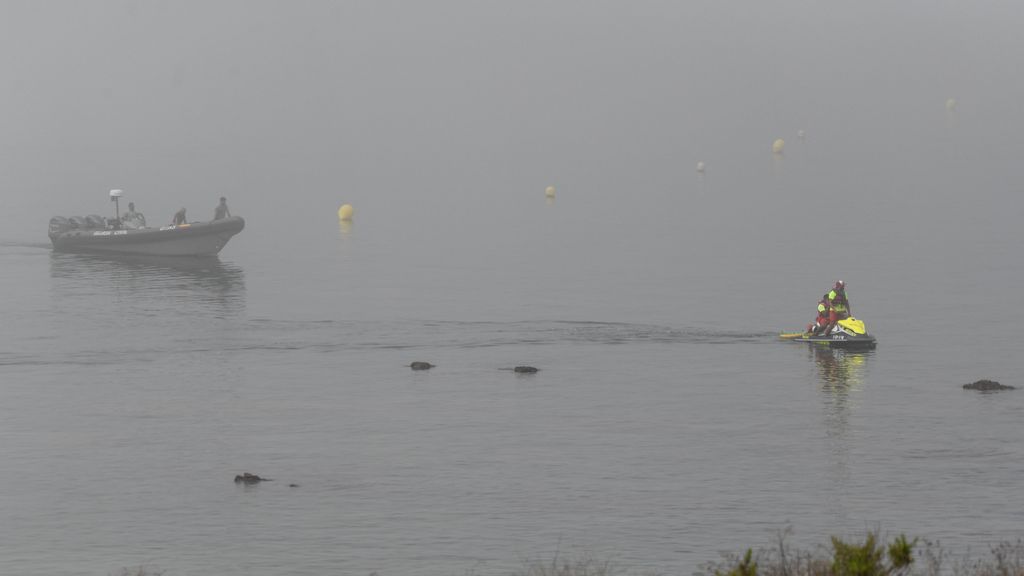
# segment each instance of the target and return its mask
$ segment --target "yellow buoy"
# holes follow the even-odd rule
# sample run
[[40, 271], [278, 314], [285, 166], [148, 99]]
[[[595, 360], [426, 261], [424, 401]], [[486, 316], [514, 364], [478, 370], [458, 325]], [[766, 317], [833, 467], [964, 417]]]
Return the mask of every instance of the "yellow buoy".
[[952, 98], [951, 98], [946, 101], [946, 108], [948, 111], [952, 111], [956, 108], [957, 104], [956, 100]]
[[553, 198], [555, 195], [555, 191], [556, 191], [554, 186], [548, 186], [545, 190], [545, 194], [547, 198]]
[[772, 145], [772, 152], [776, 154], [782, 154], [785, 144], [784, 139], [780, 138], [774, 141]]
[[697, 164], [696, 168], [697, 172], [703, 174], [705, 171], [705, 164], [703, 161], [699, 161]]
[[338, 210], [338, 214], [339, 220], [344, 221], [351, 221], [353, 214], [353, 207], [349, 204], [343, 204]]

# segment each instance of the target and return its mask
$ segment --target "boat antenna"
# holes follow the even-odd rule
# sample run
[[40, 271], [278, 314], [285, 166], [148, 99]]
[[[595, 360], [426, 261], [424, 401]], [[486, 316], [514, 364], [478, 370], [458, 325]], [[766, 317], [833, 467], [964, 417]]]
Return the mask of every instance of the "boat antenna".
[[114, 221], [120, 220], [119, 203], [118, 199], [123, 195], [123, 191], [120, 189], [112, 189], [109, 194], [111, 200], [115, 203]]

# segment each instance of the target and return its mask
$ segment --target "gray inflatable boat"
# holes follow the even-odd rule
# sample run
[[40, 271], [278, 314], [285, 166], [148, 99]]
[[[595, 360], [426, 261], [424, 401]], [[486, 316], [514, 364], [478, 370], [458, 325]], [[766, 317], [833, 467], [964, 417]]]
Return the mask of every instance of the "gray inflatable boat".
[[244, 219], [237, 216], [206, 222], [196, 222], [152, 228], [126, 228], [121, 223], [95, 216], [76, 218], [53, 217], [49, 224], [49, 235], [55, 251], [152, 256], [208, 256], [217, 254], [233, 236], [242, 231], [245, 225]]

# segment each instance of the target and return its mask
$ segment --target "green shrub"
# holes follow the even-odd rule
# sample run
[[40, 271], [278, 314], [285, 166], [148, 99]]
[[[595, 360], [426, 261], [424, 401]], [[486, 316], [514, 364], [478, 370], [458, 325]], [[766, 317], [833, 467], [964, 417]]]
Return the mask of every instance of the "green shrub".
[[834, 536], [831, 539], [833, 550], [832, 572], [836, 576], [886, 576], [888, 572], [883, 563], [885, 551], [877, 545], [875, 533], [869, 533], [862, 544], [849, 544]]
[[[831, 550], [823, 546], [811, 551], [792, 550], [786, 541], [791, 531], [787, 528], [779, 533], [777, 546], [773, 549], [747, 550], [744, 555], [724, 554], [722, 562], [702, 565], [697, 573], [709, 576], [911, 576], [916, 553], [917, 538], [910, 540], [902, 533], [887, 544], [879, 538], [878, 532], [869, 532], [863, 542], [850, 543], [837, 537], [831, 537]], [[926, 542], [920, 556], [927, 562], [922, 576], [939, 576], [943, 553], [937, 546]], [[1024, 572], [1016, 573], [1010, 572], [991, 576], [1024, 576]], [[1009, 558], [1011, 554], [1004, 549], [997, 557]]]
[[716, 571], [716, 576], [757, 576], [757, 562], [752, 559], [752, 549], [748, 548], [745, 554], [735, 565], [735, 566], [726, 572]]
[[[919, 539], [909, 541], [904, 534], [900, 534], [887, 546], [879, 545], [877, 533], [868, 533], [862, 544], [849, 544], [836, 537], [832, 537], [833, 553], [832, 571], [835, 576], [892, 576], [908, 572], [914, 561], [914, 548]], [[888, 564], [884, 561], [888, 558]]]
[[904, 534], [899, 534], [888, 546], [887, 551], [892, 573], [908, 572], [914, 561], [913, 550], [918, 541], [918, 537], [909, 542]]

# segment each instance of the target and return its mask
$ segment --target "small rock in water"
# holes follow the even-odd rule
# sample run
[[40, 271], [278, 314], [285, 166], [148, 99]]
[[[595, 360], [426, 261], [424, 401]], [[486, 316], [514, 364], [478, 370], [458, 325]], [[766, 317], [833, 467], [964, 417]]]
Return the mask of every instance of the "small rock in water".
[[529, 366], [517, 366], [512, 370], [517, 373], [535, 373], [539, 371], [539, 369], [535, 367]]
[[435, 365], [422, 361], [415, 361], [409, 365], [412, 370], [426, 370], [436, 366]]
[[248, 485], [255, 484], [265, 481], [271, 481], [271, 479], [261, 477], [247, 472], [241, 475], [236, 475], [234, 482]]
[[1000, 384], [999, 382], [983, 379], [972, 383], [963, 385], [964, 389], [984, 391], [1011, 390], [1016, 388], [1013, 386]]

